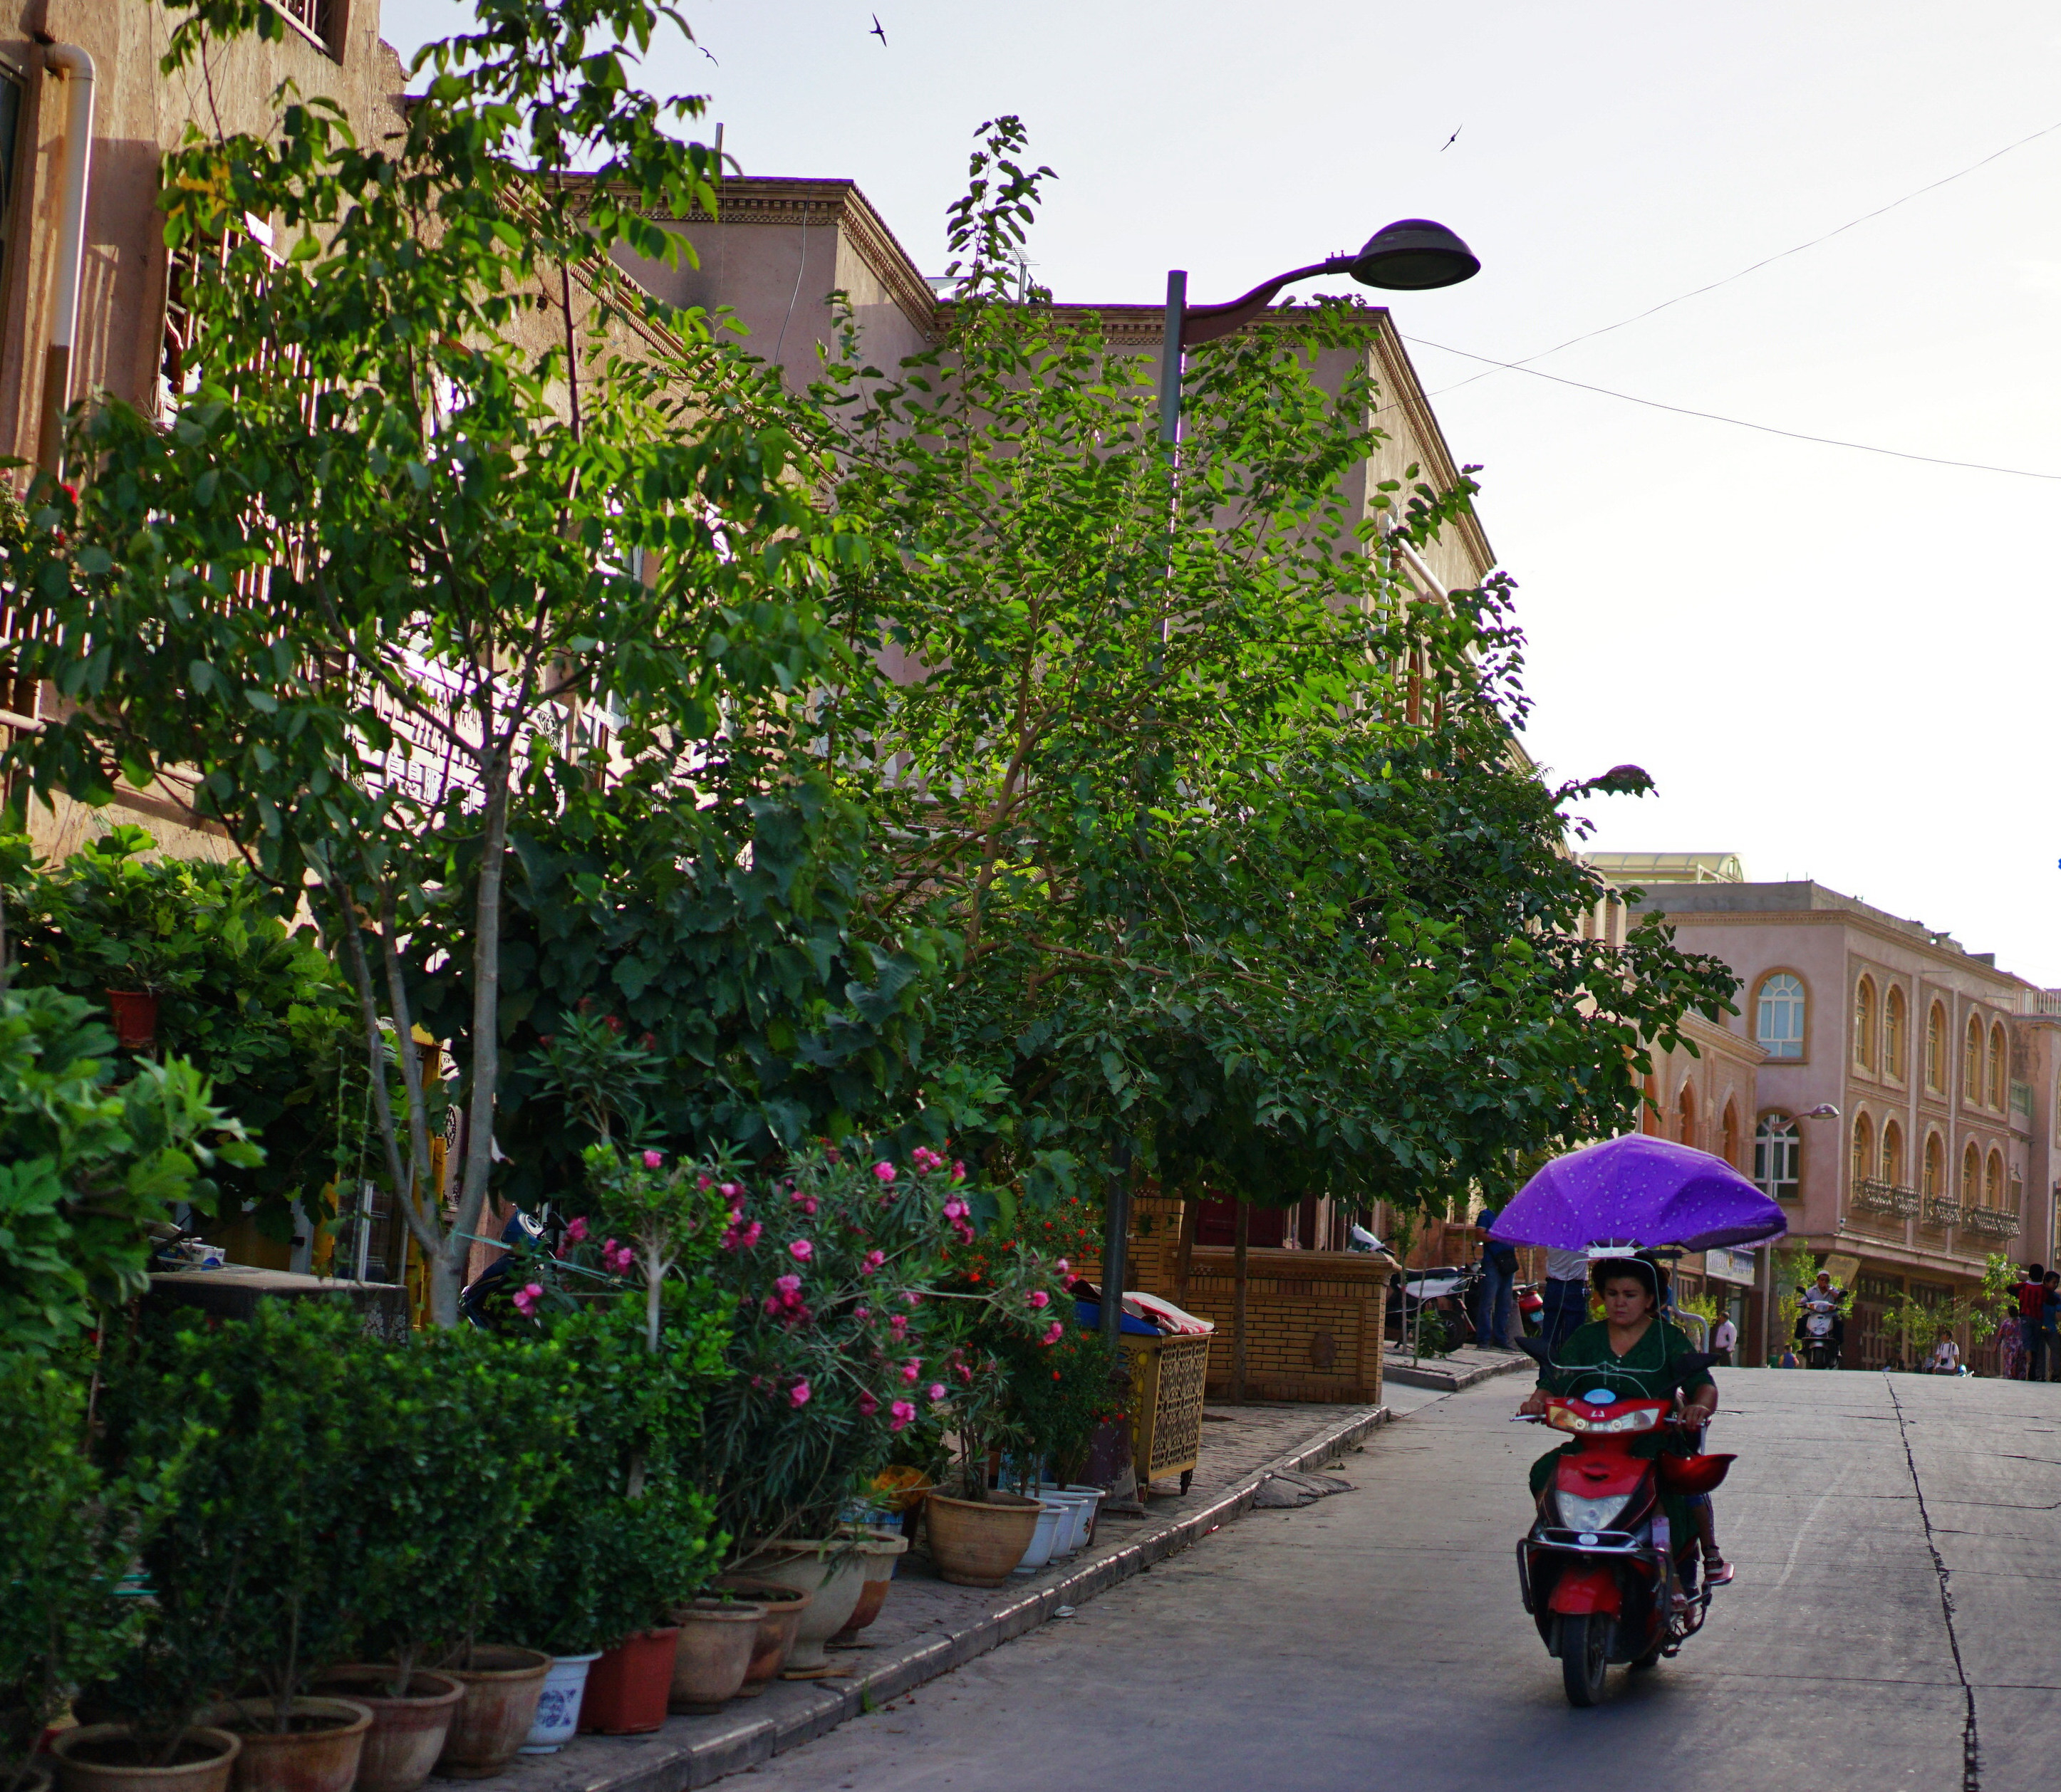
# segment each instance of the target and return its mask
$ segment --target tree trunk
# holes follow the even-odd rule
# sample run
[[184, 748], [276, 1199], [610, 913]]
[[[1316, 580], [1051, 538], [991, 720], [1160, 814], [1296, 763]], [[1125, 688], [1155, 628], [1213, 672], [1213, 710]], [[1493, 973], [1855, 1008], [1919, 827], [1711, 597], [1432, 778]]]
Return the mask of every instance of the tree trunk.
[[1121, 1142], [1116, 1153], [1116, 1166], [1105, 1186], [1106, 1219], [1101, 1279], [1102, 1293], [1099, 1330], [1114, 1349], [1120, 1335], [1129, 1215], [1129, 1175], [1132, 1153], [1129, 1140]]
[[1231, 1399], [1233, 1404], [1243, 1404], [1246, 1399], [1247, 1270], [1250, 1217], [1250, 1204], [1242, 1198], [1236, 1202], [1235, 1230], [1235, 1273]]
[[[456, 1218], [431, 1266], [430, 1318], [438, 1328], [454, 1328], [462, 1322], [459, 1303], [471, 1242], [485, 1205], [492, 1166], [493, 1134], [498, 1075], [498, 955], [510, 772], [508, 750], [505, 745], [490, 757], [484, 768], [488, 793], [474, 911], [474, 1004], [470, 1029], [470, 1086], [466, 1116], [465, 1158]], [[490, 703], [483, 706], [490, 727], [494, 718]]]
[[1191, 1190], [1183, 1205], [1176, 1258], [1175, 1304], [1187, 1309], [1193, 1254], [1198, 1224], [1200, 1202], [1199, 1190]]

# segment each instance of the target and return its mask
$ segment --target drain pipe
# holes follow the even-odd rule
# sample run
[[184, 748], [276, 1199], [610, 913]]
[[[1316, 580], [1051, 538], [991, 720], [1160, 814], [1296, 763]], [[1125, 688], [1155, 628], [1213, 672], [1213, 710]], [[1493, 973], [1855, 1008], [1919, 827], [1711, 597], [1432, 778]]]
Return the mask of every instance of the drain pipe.
[[54, 478], [60, 472], [62, 416], [70, 402], [73, 351], [76, 336], [94, 120], [95, 68], [89, 53], [76, 46], [59, 43], [46, 50], [46, 68], [64, 78], [67, 93], [55, 306], [46, 360], [38, 456], [38, 464]]

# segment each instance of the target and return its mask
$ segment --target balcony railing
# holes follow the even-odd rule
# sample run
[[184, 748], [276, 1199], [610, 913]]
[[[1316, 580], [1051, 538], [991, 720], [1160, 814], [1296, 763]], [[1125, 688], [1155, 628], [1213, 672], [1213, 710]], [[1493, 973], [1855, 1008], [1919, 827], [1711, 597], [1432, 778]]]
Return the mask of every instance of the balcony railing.
[[1929, 1198], [1924, 1202], [1924, 1222], [1930, 1226], [1945, 1228], [1959, 1224], [1963, 1218], [1963, 1210], [1959, 1202], [1950, 1198]]
[[1863, 1180], [1853, 1198], [1850, 1206], [1855, 1213], [1887, 1218], [1906, 1218], [1915, 1217], [1920, 1210], [1919, 1196], [1913, 1190], [1879, 1181]]
[[2020, 1216], [2016, 1212], [1978, 1206], [1968, 1209], [1962, 1222], [1966, 1229], [1985, 1236], [2003, 1239], [2015, 1236], [2021, 1229]]

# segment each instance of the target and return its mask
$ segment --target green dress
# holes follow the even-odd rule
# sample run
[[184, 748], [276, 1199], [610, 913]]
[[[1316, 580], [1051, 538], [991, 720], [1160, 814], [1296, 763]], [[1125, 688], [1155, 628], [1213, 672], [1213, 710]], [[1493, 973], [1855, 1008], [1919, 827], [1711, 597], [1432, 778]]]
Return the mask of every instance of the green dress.
[[[1684, 1378], [1678, 1359], [1695, 1354], [1690, 1340], [1678, 1327], [1659, 1319], [1621, 1358], [1611, 1353], [1607, 1322], [1593, 1320], [1579, 1327], [1563, 1342], [1552, 1368], [1542, 1368], [1539, 1386], [1551, 1394], [1578, 1395], [1592, 1386], [1608, 1387], [1621, 1398], [1671, 1399]], [[1661, 1454], [1692, 1454], [1692, 1446], [1681, 1430], [1671, 1427], [1634, 1435], [1628, 1446], [1631, 1454], [1649, 1459]], [[1535, 1499], [1550, 1482], [1555, 1458], [1583, 1447], [1578, 1440], [1571, 1439], [1538, 1459], [1531, 1470], [1531, 1488]], [[1679, 1534], [1688, 1516], [1683, 1496], [1663, 1494], [1663, 1504]], [[1715, 1386], [1707, 1370], [1695, 1375], [1689, 1392]]]

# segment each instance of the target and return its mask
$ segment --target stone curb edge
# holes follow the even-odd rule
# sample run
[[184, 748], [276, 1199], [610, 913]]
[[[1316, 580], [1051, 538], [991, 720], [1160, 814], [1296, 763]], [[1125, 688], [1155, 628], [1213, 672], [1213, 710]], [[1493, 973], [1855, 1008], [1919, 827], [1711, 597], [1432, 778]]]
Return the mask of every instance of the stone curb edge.
[[1405, 1386], [1424, 1388], [1447, 1393], [1457, 1392], [1491, 1378], [1534, 1366], [1530, 1358], [1519, 1356], [1503, 1362], [1477, 1366], [1469, 1369], [1455, 1371], [1405, 1365], [1384, 1364], [1384, 1377]]
[[1081, 1603], [1223, 1527], [1248, 1508], [1260, 1483], [1271, 1474], [1318, 1467], [1391, 1420], [1385, 1405], [1335, 1424], [1308, 1443], [1247, 1474], [1196, 1511], [1005, 1606], [968, 1629], [916, 1645], [848, 1682], [817, 1683], [814, 1699], [783, 1714], [674, 1750], [662, 1758], [587, 1781], [580, 1792], [690, 1792], [821, 1736], [851, 1718], [953, 1670], [1048, 1621], [1059, 1606]]

